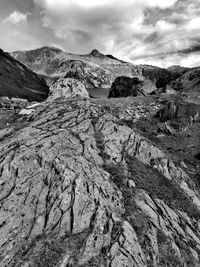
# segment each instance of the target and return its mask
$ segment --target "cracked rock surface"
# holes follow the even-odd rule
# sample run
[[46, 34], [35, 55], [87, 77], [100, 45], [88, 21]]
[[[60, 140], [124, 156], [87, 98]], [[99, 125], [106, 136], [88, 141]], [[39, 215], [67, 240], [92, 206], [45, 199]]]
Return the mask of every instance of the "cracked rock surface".
[[69, 98], [70, 97], [78, 97], [76, 96], [83, 97], [89, 97], [89, 95], [84, 85], [80, 82], [79, 81], [72, 78], [60, 78], [51, 85], [50, 90], [50, 95], [48, 98], [48, 100], [52, 100], [61, 97]]
[[71, 266], [109, 266], [113, 267], [130, 266], [200, 266], [200, 203], [199, 192], [185, 170], [166, 153], [140, 134], [137, 129], [131, 128], [105, 109], [98, 101], [80, 98], [70, 99], [57, 99], [51, 102], [45, 102], [35, 106], [33, 113], [19, 117], [19, 128], [8, 128], [6, 138], [2, 138], [0, 147], [0, 266], [21, 266], [25, 267], [52, 266], [64, 267]]

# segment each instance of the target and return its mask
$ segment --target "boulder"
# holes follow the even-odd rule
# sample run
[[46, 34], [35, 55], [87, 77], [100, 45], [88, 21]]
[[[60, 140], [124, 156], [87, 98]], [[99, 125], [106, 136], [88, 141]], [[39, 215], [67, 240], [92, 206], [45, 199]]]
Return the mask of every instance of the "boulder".
[[144, 80], [140, 80], [139, 78], [135, 77], [132, 78], [128, 77], [123, 76], [116, 78], [111, 87], [109, 95], [109, 98], [114, 97], [124, 97], [141, 95], [145, 95], [150, 94], [158, 89], [156, 87], [155, 85], [152, 81], [148, 79]]
[[168, 122], [167, 125], [171, 127], [173, 132], [173, 128], [178, 131], [182, 131], [182, 130], [186, 131], [189, 127], [199, 121], [200, 107], [199, 105], [192, 103], [186, 101], [180, 98], [175, 98], [170, 100], [164, 101], [162, 108], [158, 111], [156, 116], [160, 119], [161, 122]]
[[89, 95], [84, 85], [80, 82], [74, 79], [70, 78], [59, 78], [50, 88], [50, 95], [47, 100], [51, 100], [62, 97], [66, 98], [77, 97], [75, 96], [84, 97], [89, 97]]
[[117, 78], [116, 78], [111, 87], [109, 94], [109, 98], [114, 97], [120, 97], [137, 96], [138, 94], [138, 90], [139, 84], [142, 82], [137, 78], [133, 78], [122, 76]]
[[65, 78], [72, 78], [76, 79], [80, 81], [84, 84], [87, 89], [98, 88], [109, 88], [111, 83], [110, 79], [110, 75], [109, 72], [97, 65], [92, 63], [88, 63], [78, 60], [69, 60], [64, 63], [66, 69], [67, 75], [66, 73]]

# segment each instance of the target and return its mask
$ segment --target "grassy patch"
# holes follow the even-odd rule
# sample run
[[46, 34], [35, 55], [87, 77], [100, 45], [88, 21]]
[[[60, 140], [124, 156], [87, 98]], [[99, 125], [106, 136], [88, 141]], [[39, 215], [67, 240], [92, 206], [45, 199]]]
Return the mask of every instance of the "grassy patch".
[[110, 166], [106, 168], [111, 175], [113, 181], [123, 193], [125, 204], [127, 211], [131, 211], [134, 204], [134, 199], [133, 190], [128, 189], [127, 182], [129, 179], [134, 181], [137, 189], [143, 189], [153, 198], [157, 198], [163, 200], [170, 208], [174, 209], [178, 209], [188, 214], [188, 216], [196, 219], [200, 219], [200, 212], [179, 186], [174, 182], [167, 179], [162, 174], [146, 165], [140, 162], [134, 157], [127, 157], [126, 161], [129, 170], [125, 172], [122, 164], [118, 164], [114, 166]]
[[100, 151], [99, 155], [101, 156], [103, 160], [109, 159], [109, 155], [106, 154], [105, 151], [104, 137], [102, 133], [100, 131], [96, 131], [94, 134], [94, 137], [96, 141], [96, 145], [97, 147]]
[[72, 265], [68, 266], [75, 266], [74, 264], [77, 262], [80, 250], [84, 245], [86, 239], [87, 233], [86, 232], [75, 235], [64, 236], [59, 238], [52, 234], [50, 235], [40, 235], [30, 242], [21, 245], [13, 263], [13, 267], [17, 263], [23, 263], [28, 262], [32, 265], [29, 266], [40, 267], [47, 267], [58, 266], [64, 256], [69, 255]]
[[188, 216], [196, 219], [200, 219], [200, 212], [179, 186], [173, 181], [169, 180], [156, 170], [152, 169], [148, 166], [141, 163], [135, 158], [129, 157], [127, 160], [128, 169], [130, 177], [135, 182], [138, 189], [142, 189], [146, 190], [151, 197], [160, 199], [164, 201], [170, 208], [174, 209], [178, 209], [188, 214]]

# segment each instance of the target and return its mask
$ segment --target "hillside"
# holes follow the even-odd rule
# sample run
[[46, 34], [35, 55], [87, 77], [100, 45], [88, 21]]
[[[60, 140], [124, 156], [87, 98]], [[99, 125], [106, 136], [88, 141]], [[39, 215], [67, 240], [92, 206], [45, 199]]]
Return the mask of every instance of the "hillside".
[[[95, 49], [88, 54], [84, 55], [79, 55], [67, 53], [61, 50], [56, 48], [46, 47], [42, 47], [37, 49], [28, 51], [17, 51], [10, 54], [18, 60], [37, 73], [43, 75], [52, 77], [65, 76], [69, 72], [73, 73], [74, 77], [70, 76], [71, 78], [75, 78], [81, 76], [82, 72], [77, 71], [77, 64], [79, 64], [80, 68], [84, 69], [86, 64], [90, 71], [85, 75], [84, 79], [88, 84], [88, 88], [91, 88], [92, 85], [94, 89], [95, 88], [109, 88], [116, 78], [120, 76], [137, 77], [143, 80], [145, 79], [149, 79], [154, 82], [157, 87], [165, 87], [167, 83], [169, 83], [173, 77], [170, 71], [160, 68], [154, 66], [144, 65], [135, 65], [117, 59], [111, 55], [105, 55], [101, 53]], [[98, 72], [103, 74], [97, 75], [92, 74], [92, 80], [97, 80], [97, 83], [90, 83], [91, 77], [91, 73]], [[106, 76], [106, 80], [102, 77]]]
[[12, 97], [17, 98], [22, 98], [27, 99], [30, 101], [41, 101], [47, 98], [49, 90], [44, 79], [41, 78], [36, 74], [30, 70], [24, 65], [13, 58], [7, 53], [3, 52], [3, 50], [0, 50], [0, 96], [6, 96], [12, 98]]

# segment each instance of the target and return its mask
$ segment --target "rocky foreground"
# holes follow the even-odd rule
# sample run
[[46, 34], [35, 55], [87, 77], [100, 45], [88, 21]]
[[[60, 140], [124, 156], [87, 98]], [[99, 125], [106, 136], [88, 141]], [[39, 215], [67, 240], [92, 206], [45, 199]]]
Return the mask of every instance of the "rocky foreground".
[[[108, 266], [112, 267], [131, 266], [200, 266], [200, 197], [198, 183], [191, 171], [197, 173], [198, 161], [185, 163], [184, 156], [167, 151], [165, 143], [147, 139], [150, 129], [143, 126], [156, 120], [160, 121], [153, 136], [157, 138], [175, 138], [193, 127], [199, 127], [198, 106], [194, 113], [194, 119], [189, 121], [187, 129], [176, 128], [172, 122], [177, 118], [173, 110], [174, 104], [167, 106], [145, 97], [145, 103], [120, 99], [119, 104], [113, 100], [93, 100], [86, 98], [77, 98], [63, 99], [59, 98], [52, 101], [47, 101], [35, 106], [29, 115], [17, 115], [15, 123], [0, 131], [0, 204], [0, 266], [21, 266], [25, 267], [54, 266]], [[176, 130], [169, 134], [169, 129]]]

